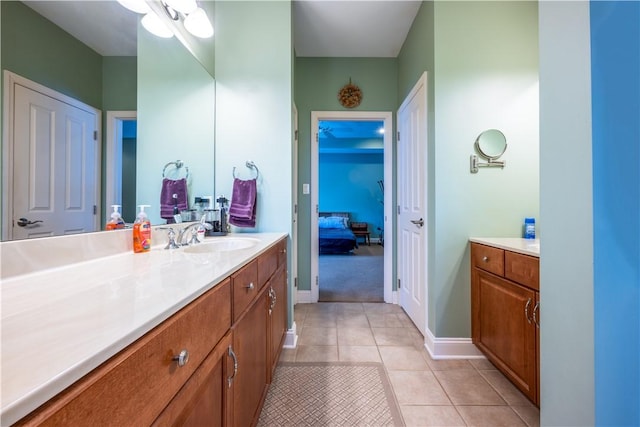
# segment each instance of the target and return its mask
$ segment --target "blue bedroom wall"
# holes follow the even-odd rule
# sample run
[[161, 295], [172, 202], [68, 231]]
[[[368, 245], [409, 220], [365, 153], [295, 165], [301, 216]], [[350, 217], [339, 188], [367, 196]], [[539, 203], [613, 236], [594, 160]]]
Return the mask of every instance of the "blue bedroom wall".
[[640, 168], [640, 53], [640, 2], [617, 1], [613, 2], [591, 1], [590, 6], [591, 36], [593, 180], [594, 274], [595, 410], [596, 425], [609, 426], [640, 426]]
[[319, 160], [319, 208], [321, 212], [331, 211], [338, 212], [350, 212], [352, 221], [367, 222], [372, 238], [378, 238], [383, 225], [383, 195], [378, 182], [383, 179], [384, 171], [382, 149], [378, 152], [372, 153], [320, 153]]

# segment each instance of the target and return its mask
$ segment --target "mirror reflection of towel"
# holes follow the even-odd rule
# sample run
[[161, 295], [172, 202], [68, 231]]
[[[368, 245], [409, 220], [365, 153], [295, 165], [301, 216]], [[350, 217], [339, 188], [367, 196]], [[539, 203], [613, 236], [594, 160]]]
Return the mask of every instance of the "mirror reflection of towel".
[[164, 219], [173, 220], [173, 207], [174, 205], [173, 194], [177, 194], [177, 206], [179, 211], [188, 209], [187, 182], [185, 178], [174, 180], [164, 178], [162, 182], [162, 186], [160, 200], [160, 216]]
[[236, 178], [234, 179], [231, 202], [229, 209], [229, 223], [239, 227], [255, 227], [256, 219], [257, 183], [257, 179], [243, 180]]

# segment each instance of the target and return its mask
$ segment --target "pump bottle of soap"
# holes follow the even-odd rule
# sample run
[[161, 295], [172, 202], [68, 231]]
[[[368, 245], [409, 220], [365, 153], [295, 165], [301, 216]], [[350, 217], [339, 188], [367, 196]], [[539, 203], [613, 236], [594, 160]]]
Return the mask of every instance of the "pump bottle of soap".
[[110, 220], [107, 222], [105, 228], [106, 230], [123, 229], [125, 228], [125, 223], [118, 209], [121, 205], [112, 205], [113, 211], [111, 214]]
[[145, 207], [150, 207], [150, 205], [139, 205], [140, 211], [138, 214], [133, 226], [133, 247], [134, 253], [148, 252], [151, 247], [151, 225], [147, 215], [144, 210]]

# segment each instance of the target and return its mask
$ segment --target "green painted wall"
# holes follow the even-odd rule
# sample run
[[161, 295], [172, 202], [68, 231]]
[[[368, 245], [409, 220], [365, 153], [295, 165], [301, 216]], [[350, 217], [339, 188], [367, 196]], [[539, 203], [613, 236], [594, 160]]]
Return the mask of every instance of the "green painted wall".
[[102, 57], [97, 53], [58, 27], [18, 1], [1, 1], [2, 10], [2, 62], [3, 68], [77, 99], [96, 108], [102, 108]]
[[[468, 238], [473, 236], [520, 237], [522, 220], [526, 216], [539, 217], [538, 57], [537, 2], [475, 2], [439, 2], [423, 4], [399, 58], [399, 98], [403, 99], [425, 67], [429, 77], [429, 159], [429, 226], [428, 327], [435, 337], [470, 337], [470, 284]], [[505, 169], [483, 169], [476, 175], [469, 172], [469, 155], [474, 154], [473, 143], [482, 130], [500, 128], [506, 135], [509, 146], [503, 158], [508, 163]], [[543, 223], [538, 220], [539, 230], [543, 234]]]
[[115, 111], [119, 110], [130, 111], [136, 110], [137, 98], [137, 57], [107, 57], [102, 57], [102, 95], [103, 99], [102, 103], [103, 111]]
[[311, 200], [309, 194], [302, 194], [302, 183], [311, 183], [311, 111], [348, 111], [338, 103], [338, 90], [350, 81], [361, 88], [363, 95], [362, 103], [355, 111], [396, 111], [399, 104], [397, 91], [398, 71], [397, 60], [393, 58], [296, 58], [295, 67], [295, 101], [298, 111], [299, 146], [298, 213], [298, 290], [310, 290], [311, 259], [310, 255], [311, 239]]

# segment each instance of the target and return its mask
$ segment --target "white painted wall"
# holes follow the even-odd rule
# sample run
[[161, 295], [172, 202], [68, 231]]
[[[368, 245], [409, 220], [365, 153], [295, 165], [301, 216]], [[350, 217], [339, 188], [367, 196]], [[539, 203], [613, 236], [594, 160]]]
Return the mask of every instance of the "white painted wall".
[[593, 247], [591, 127], [591, 82], [589, 2], [539, 2], [540, 59], [540, 137], [541, 215], [544, 219], [544, 236], [541, 240], [540, 284], [541, 302], [541, 425], [583, 426], [595, 425], [594, 403], [594, 380]]
[[160, 216], [160, 197], [163, 166], [168, 163], [180, 159], [188, 166], [191, 176], [188, 189], [191, 207], [195, 196], [214, 195], [214, 127], [215, 83], [213, 79], [176, 38], [162, 39], [152, 35], [140, 27], [138, 33], [138, 101], [137, 176], [137, 203], [152, 205], [148, 212], [152, 224], [166, 223]]

